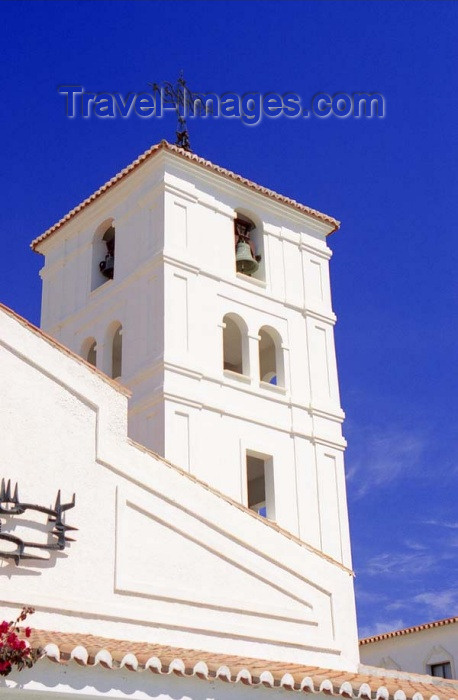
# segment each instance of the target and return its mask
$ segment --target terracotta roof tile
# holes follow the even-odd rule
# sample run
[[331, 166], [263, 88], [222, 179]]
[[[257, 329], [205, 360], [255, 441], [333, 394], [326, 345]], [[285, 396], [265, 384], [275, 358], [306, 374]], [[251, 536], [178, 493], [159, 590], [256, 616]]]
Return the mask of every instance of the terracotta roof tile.
[[270, 661], [155, 644], [110, 639], [91, 635], [39, 630], [33, 630], [30, 642], [34, 648], [41, 647], [47, 658], [58, 663], [76, 662], [83, 666], [94, 666], [99, 664], [113, 670], [125, 668], [131, 671], [150, 671], [157, 674], [173, 673], [184, 676], [196, 676], [204, 680], [217, 679], [233, 683], [241, 682], [253, 686], [263, 685], [273, 688], [283, 687], [315, 693], [322, 692], [349, 698], [366, 697], [383, 700], [425, 699], [458, 700], [458, 682], [414, 674], [400, 673], [398, 677], [383, 669], [364, 670], [360, 673], [347, 672], [291, 663]]
[[390, 638], [407, 635], [412, 633], [443, 626], [458, 622], [458, 617], [449, 617], [441, 620], [427, 623], [403, 629], [380, 634], [364, 638], [359, 641], [359, 645], [364, 645]]
[[333, 218], [283, 195], [281, 195], [246, 178], [211, 162], [197, 155], [184, 150], [164, 140], [152, 146], [129, 165], [118, 173], [82, 202], [75, 207], [56, 223], [32, 241], [31, 247], [34, 251], [40, 243], [54, 233], [64, 224], [103, 194], [109, 189], [116, 185], [132, 172], [162, 150], [166, 150], [185, 160], [192, 162], [213, 172], [247, 187], [256, 192], [280, 203], [291, 207], [302, 213], [306, 214], [333, 227], [331, 233], [339, 228], [340, 222]]

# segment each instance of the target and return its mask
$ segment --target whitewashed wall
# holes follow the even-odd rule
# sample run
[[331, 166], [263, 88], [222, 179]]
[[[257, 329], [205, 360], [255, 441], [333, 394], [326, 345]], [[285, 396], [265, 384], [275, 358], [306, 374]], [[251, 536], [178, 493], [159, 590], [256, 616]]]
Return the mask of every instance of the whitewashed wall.
[[[275, 530], [263, 519], [243, 510], [132, 443], [127, 437], [127, 397], [93, 369], [51, 343], [10, 313], [0, 310], [0, 393], [2, 400], [0, 419], [0, 475], [18, 484], [21, 501], [52, 505], [59, 488], [64, 502], [76, 494], [76, 506], [68, 512], [67, 523], [79, 528], [69, 549], [42, 562], [27, 561], [18, 566], [0, 558], [2, 608], [7, 619], [24, 603], [37, 608], [32, 624], [37, 628], [96, 634], [121, 639], [143, 641], [350, 670], [357, 667], [358, 655], [352, 577], [346, 569]], [[46, 520], [36, 523], [33, 511], [25, 518], [1, 516], [4, 529], [30, 540], [46, 538]]]
[[393, 637], [360, 646], [360, 654], [362, 663], [374, 666], [381, 666], [392, 669], [417, 673], [429, 674], [431, 665], [450, 662], [451, 666], [452, 678], [458, 678], [458, 624], [455, 623], [434, 628], [422, 630], [405, 635]]
[[[351, 562], [343, 462], [342, 412], [340, 405], [333, 332], [335, 320], [331, 305], [329, 274], [330, 251], [325, 242], [330, 226], [163, 151], [93, 203], [39, 247], [45, 256], [42, 327], [78, 353], [87, 337], [97, 339], [98, 366], [109, 372], [109, 324], [118, 320], [123, 326], [123, 383], [133, 390], [129, 418], [129, 435], [242, 503], [247, 503], [245, 455], [247, 449], [273, 457], [276, 522], [350, 568]], [[263, 237], [265, 282], [235, 274], [233, 220], [237, 211], [251, 216]], [[222, 372], [222, 323], [225, 313], [237, 313], [248, 326], [250, 376], [239, 377]], [[91, 292], [92, 238], [101, 222], [110, 220], [116, 228], [116, 263], [114, 279]], [[259, 384], [258, 333], [264, 324], [272, 327], [281, 335], [285, 372], [285, 388]]]

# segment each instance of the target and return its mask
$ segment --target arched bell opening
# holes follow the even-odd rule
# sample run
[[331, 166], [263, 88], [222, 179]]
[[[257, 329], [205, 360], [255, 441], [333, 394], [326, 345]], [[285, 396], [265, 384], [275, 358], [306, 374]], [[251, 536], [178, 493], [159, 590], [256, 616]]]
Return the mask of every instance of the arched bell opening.
[[83, 343], [81, 352], [81, 356], [88, 362], [95, 367], [97, 366], [97, 346], [95, 338], [91, 337], [86, 339]]
[[259, 357], [260, 379], [263, 382], [278, 386], [284, 387], [285, 383], [283, 354], [281, 337], [275, 329], [265, 326], [259, 330]]
[[265, 271], [263, 241], [262, 228], [249, 216], [237, 210], [234, 226], [235, 257], [236, 271], [241, 274], [261, 280], [265, 280]]
[[248, 343], [247, 328], [243, 320], [235, 314], [226, 314], [223, 319], [223, 369], [239, 374], [248, 376], [249, 372]]
[[113, 219], [107, 219], [98, 227], [94, 236], [92, 250], [92, 291], [100, 286], [108, 280], [113, 278], [114, 274], [115, 252], [115, 228], [113, 225]]

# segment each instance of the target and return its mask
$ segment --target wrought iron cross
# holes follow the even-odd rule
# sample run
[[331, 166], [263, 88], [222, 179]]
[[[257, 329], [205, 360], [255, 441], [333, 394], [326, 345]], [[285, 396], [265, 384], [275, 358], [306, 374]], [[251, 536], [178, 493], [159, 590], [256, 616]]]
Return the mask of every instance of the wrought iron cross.
[[190, 91], [183, 76], [182, 72], [176, 83], [165, 82], [161, 84], [153, 83], [149, 83], [156, 97], [163, 100], [163, 103], [175, 107], [177, 118], [176, 140], [175, 145], [187, 151], [191, 152], [189, 133], [186, 120], [186, 115], [196, 116], [212, 114], [212, 107], [205, 104], [205, 94]]

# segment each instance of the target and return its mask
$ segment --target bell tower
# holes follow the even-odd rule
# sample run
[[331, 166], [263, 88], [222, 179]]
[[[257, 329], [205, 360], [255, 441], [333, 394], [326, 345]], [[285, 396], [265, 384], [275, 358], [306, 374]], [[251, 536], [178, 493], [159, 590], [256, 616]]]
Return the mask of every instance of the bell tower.
[[347, 567], [351, 566], [343, 460], [345, 444], [340, 428], [344, 415], [340, 407], [333, 330], [335, 319], [331, 304], [327, 236], [339, 227], [333, 218], [279, 195], [180, 148], [162, 141], [145, 153], [32, 243], [32, 248], [44, 256], [42, 316], [43, 329], [131, 390], [129, 429], [132, 438], [227, 495], [264, 516]]

